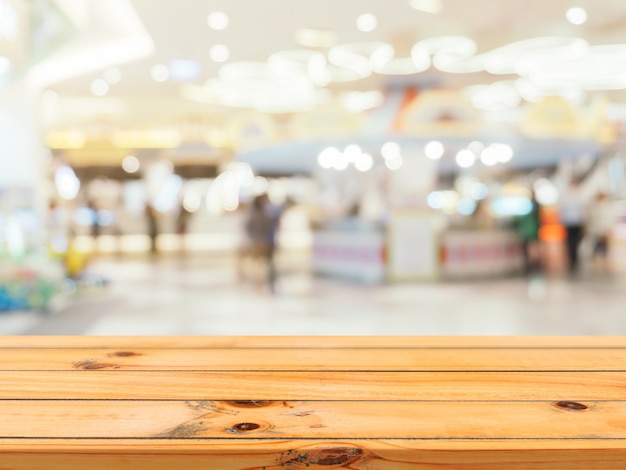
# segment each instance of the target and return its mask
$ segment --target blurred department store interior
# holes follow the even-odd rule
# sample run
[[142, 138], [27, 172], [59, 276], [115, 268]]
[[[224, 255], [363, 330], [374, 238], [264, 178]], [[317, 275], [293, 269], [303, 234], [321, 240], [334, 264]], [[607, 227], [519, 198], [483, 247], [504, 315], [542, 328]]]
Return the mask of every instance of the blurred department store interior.
[[[0, 334], [625, 334], [624, 273], [626, 269], [626, 2], [613, 0], [175, 0], [0, 0]], [[246, 225], [253, 202], [263, 193], [279, 218], [274, 259], [275, 284], [264, 256], [246, 256]], [[571, 230], [572, 206], [579, 216]]]

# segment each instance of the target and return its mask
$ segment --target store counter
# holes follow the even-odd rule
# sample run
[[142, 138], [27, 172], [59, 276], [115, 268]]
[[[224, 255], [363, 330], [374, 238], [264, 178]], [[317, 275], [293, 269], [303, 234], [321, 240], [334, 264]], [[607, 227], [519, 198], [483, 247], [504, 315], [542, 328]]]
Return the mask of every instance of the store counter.
[[368, 283], [379, 283], [385, 281], [385, 237], [382, 230], [378, 230], [374, 227], [361, 226], [352, 228], [331, 228], [314, 231], [313, 236], [312, 263], [312, 269], [315, 274]]
[[353, 280], [368, 283], [380, 283], [386, 281], [454, 279], [468, 279], [517, 274], [523, 271], [524, 262], [521, 244], [515, 231], [502, 229], [476, 230], [449, 230], [439, 235], [426, 218], [416, 218], [411, 219], [410, 230], [400, 230], [400, 223], [394, 222], [394, 229], [386, 236], [384, 232], [371, 229], [355, 231], [323, 230], [314, 232], [312, 264], [314, 274]]
[[489, 277], [519, 273], [523, 270], [524, 263], [521, 243], [516, 233], [511, 230], [499, 229], [469, 230], [453, 230], [445, 232], [442, 236], [441, 255], [441, 274], [443, 278], [462, 278]]

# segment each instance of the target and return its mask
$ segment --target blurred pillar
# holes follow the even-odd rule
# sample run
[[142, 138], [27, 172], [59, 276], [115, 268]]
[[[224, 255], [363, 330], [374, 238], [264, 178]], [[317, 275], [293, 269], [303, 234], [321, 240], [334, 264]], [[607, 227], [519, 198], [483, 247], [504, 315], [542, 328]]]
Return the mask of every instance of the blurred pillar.
[[37, 91], [30, 86], [26, 80], [15, 80], [4, 87], [0, 88], [0, 213], [9, 214], [19, 209], [23, 227], [29, 239], [39, 238], [43, 233], [42, 217], [45, 205], [47, 185], [43, 177], [44, 161], [48, 154], [44, 147], [37, 108]]

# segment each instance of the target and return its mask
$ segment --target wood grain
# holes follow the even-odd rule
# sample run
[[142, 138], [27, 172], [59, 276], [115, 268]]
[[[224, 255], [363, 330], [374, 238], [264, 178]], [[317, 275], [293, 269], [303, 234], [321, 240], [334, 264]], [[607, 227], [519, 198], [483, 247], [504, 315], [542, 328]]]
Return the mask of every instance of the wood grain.
[[626, 337], [597, 337], [498, 337], [249, 337], [191, 338], [83, 337], [0, 337], [0, 470], [119, 469], [251, 470], [348, 468], [361, 470], [448, 469], [626, 469]]
[[102, 349], [115, 348], [193, 349], [198, 348], [284, 348], [288, 349], [308, 347], [313, 348], [363, 348], [382, 347], [398, 349], [407, 348], [487, 348], [493, 347], [506, 348], [541, 349], [564, 348], [589, 348], [593, 349], [626, 348], [626, 336], [541, 336], [537, 337], [519, 336], [449, 336], [445, 337], [433, 336], [235, 336], [212, 337], [194, 336], [168, 336], [164, 337], [126, 336], [0, 336], [0, 348], [33, 348], [37, 349], [94, 348]]
[[0, 425], [0, 438], [40, 438], [121, 439], [129, 438], [140, 439], [160, 438], [165, 439], [246, 439], [468, 439], [518, 440], [523, 439], [594, 439], [626, 439], [626, 402], [410, 402], [378, 401], [374, 402], [326, 401], [263, 402], [177, 401], [52, 401], [20, 400], [16, 401], [0, 401], [0, 415], [4, 417]]
[[622, 441], [612, 441], [608, 444], [595, 441], [464, 441], [378, 440], [305, 440], [297, 441], [283, 440], [263, 441], [247, 440], [172, 441], [165, 443], [161, 441], [114, 441], [67, 441], [63, 442], [0, 440], [0, 450], [7, 448], [1, 456], [2, 470], [62, 470], [73, 469], [108, 470], [135, 470], [139, 469], [162, 470], [182, 469], [187, 470], [320, 470], [336, 468], [363, 470], [439, 470], [443, 469], [466, 470], [486, 469], [493, 470], [507, 469], [517, 470], [540, 469], [565, 470], [613, 470], [626, 468], [626, 444]]
[[203, 349], [144, 349], [138, 348], [118, 349], [54, 349], [42, 354], [42, 349], [0, 349], [0, 370], [107, 370], [125, 370], [180, 371], [189, 370], [212, 371], [359, 371], [574, 371], [626, 371], [626, 349], [591, 349], [561, 348], [557, 349], [483, 348], [463, 349], [462, 354], [458, 348], [340, 348], [292, 348], [287, 355], [282, 348], [240, 348], [232, 349], [215, 347]]
[[475, 372], [443, 373], [421, 372], [172, 372], [163, 373], [151, 372], [94, 370], [90, 371], [51, 372], [34, 371], [30, 372], [2, 372], [2, 384], [0, 388], [0, 399], [163, 399], [194, 400], [372, 400], [512, 400], [622, 400], [626, 395], [626, 372], [501, 372], [493, 373]]

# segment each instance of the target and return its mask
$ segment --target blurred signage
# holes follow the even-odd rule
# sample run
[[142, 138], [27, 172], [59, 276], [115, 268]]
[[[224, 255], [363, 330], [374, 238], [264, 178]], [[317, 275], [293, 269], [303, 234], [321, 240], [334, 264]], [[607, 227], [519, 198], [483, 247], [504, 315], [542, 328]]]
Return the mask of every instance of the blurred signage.
[[525, 108], [520, 126], [520, 130], [527, 136], [535, 138], [547, 138], [551, 137], [572, 138], [579, 138], [583, 135], [589, 135], [585, 128], [584, 123], [576, 108], [568, 101], [560, 97], [550, 96], [537, 103], [528, 104]]
[[428, 90], [419, 94], [402, 109], [400, 118], [397, 124], [398, 129], [415, 136], [431, 137], [436, 136], [471, 136], [480, 132], [483, 127], [483, 118], [481, 113], [473, 107], [459, 92], [450, 90]]

